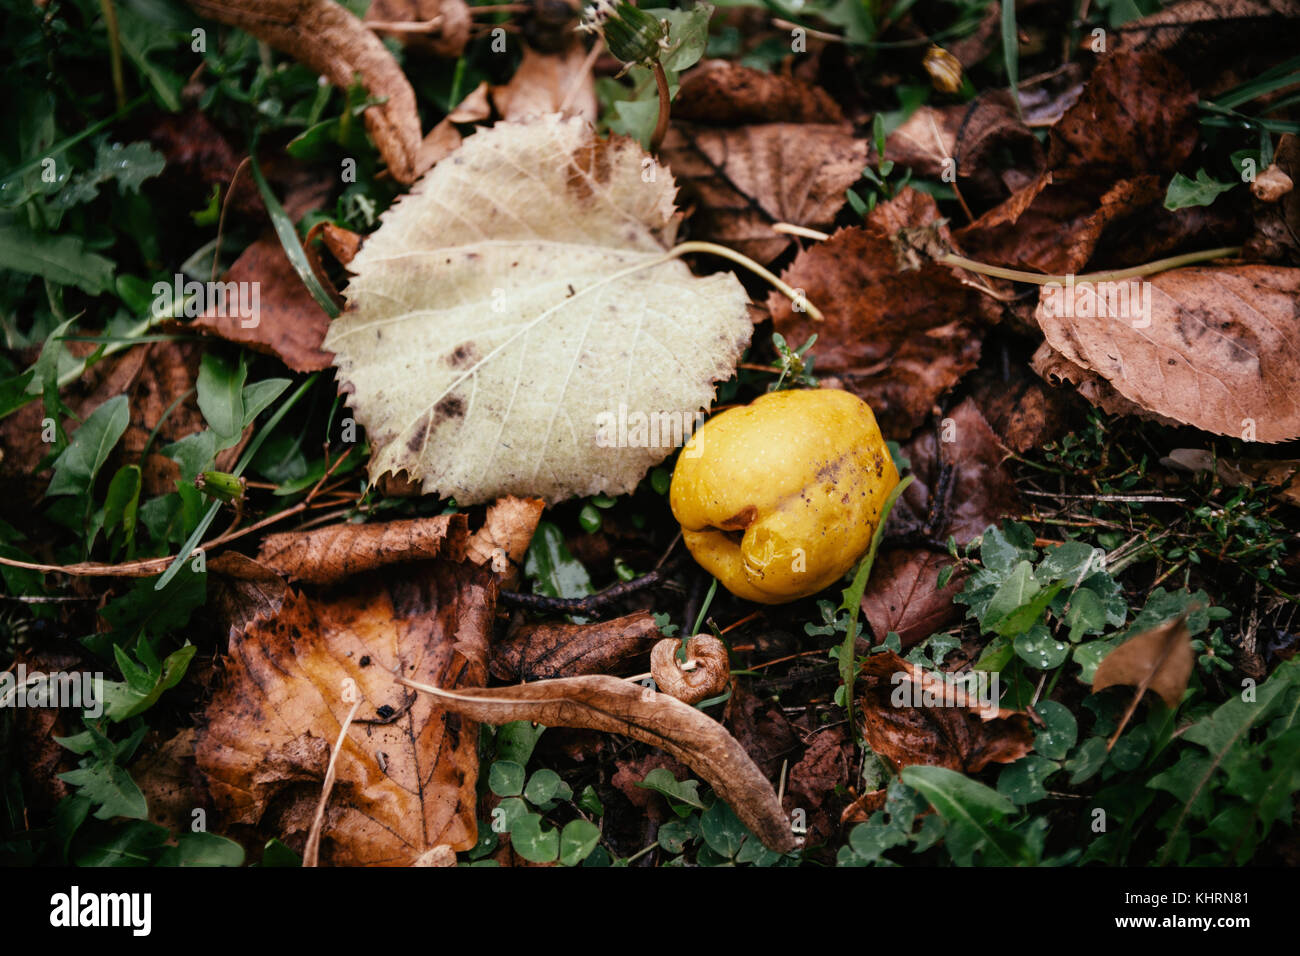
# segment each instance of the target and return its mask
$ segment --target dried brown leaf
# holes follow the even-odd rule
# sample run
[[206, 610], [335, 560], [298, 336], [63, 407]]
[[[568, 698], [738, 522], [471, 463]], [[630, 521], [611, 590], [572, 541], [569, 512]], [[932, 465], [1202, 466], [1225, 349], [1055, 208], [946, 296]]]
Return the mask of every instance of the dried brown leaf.
[[394, 177], [401, 183], [412, 183], [417, 176], [416, 159], [422, 133], [413, 90], [388, 49], [355, 15], [333, 0], [190, 0], [191, 5], [202, 15], [243, 30], [300, 61], [345, 91], [358, 74], [371, 97], [381, 101], [364, 112], [367, 129]]
[[228, 305], [219, 312], [211, 309], [191, 323], [192, 327], [278, 358], [289, 368], [299, 372], [316, 371], [330, 367], [333, 355], [319, 348], [329, 327], [329, 317], [305, 286], [286, 256], [283, 246], [274, 232], [268, 231], [248, 246], [222, 278], [223, 283], [239, 283], [241, 288], [257, 288], [258, 294], [257, 309], [251, 318], [243, 316], [234, 306]]
[[631, 682], [604, 675], [589, 675], [514, 686], [451, 691], [414, 680], [408, 685], [435, 697], [445, 709], [473, 720], [497, 725], [514, 720], [529, 720], [549, 726], [588, 728], [628, 736], [656, 747], [687, 765], [731, 806], [743, 823], [769, 848], [786, 853], [799, 846], [771, 785], [735, 739], [724, 728], [701, 711], [666, 694], [656, 693]]
[[1132, 284], [1149, 295], [1150, 315], [1133, 306], [1122, 308], [1122, 300], [1107, 301], [1089, 285], [1075, 286], [1072, 300], [1064, 288], [1057, 297], [1044, 290], [1036, 315], [1048, 345], [1075, 366], [1099, 375], [1128, 401], [1164, 417], [1214, 433], [1265, 442], [1287, 441], [1300, 435], [1300, 318], [1294, 305], [1300, 297], [1300, 269], [1260, 265], [1224, 267], [1188, 267], [1152, 276], [1145, 285]]
[[838, 124], [844, 121], [843, 113], [830, 95], [820, 88], [793, 78], [719, 60], [712, 60], [701, 64], [685, 76], [672, 107], [673, 118], [716, 126], [743, 125], [754, 123], [801, 123]]
[[837, 212], [845, 204], [845, 190], [859, 178], [868, 156], [868, 143], [855, 137], [847, 127], [825, 124], [768, 123], [732, 128], [710, 128], [687, 123], [674, 123], [659, 153], [681, 185], [683, 199], [697, 206], [691, 221], [694, 237], [722, 243], [760, 262], [770, 262], [791, 246], [793, 238], [771, 231], [773, 223], [784, 222], [821, 230], [830, 229]]
[[[991, 762], [1010, 763], [1030, 752], [1034, 740], [1027, 715], [1000, 709], [992, 719], [984, 719], [981, 704], [972, 696], [945, 688], [944, 678], [920, 668], [890, 651], [870, 656], [863, 665], [861, 685], [865, 691], [860, 700], [864, 734], [873, 751], [891, 761], [896, 768], [917, 764], [940, 766], [967, 773], [976, 773]], [[928, 693], [943, 701], [945, 692], [958, 706], [913, 706], [913, 701], [924, 701]]]
[[1207, 99], [1229, 87], [1259, 75], [1264, 70], [1293, 55], [1295, 51], [1296, 20], [1300, 17], [1300, 4], [1293, 0], [1179, 0], [1152, 14], [1126, 23], [1118, 28], [1118, 50], [1162, 53], [1190, 75]]
[[1132, 637], [1107, 654], [1095, 671], [1092, 688], [1096, 692], [1115, 685], [1136, 687], [1135, 699], [1139, 699], [1148, 689], [1159, 695], [1170, 709], [1177, 708], [1187, 687], [1195, 661], [1195, 655], [1184, 615]]
[[293, 580], [318, 585], [332, 585], [358, 574], [394, 564], [443, 558], [455, 561], [465, 557], [467, 544], [466, 518], [458, 514], [363, 525], [344, 524], [330, 526], [306, 532], [289, 532], [266, 536], [259, 550], [257, 562]]
[[536, 116], [563, 111], [566, 116], [580, 116], [593, 124], [597, 116], [597, 105], [593, 75], [584, 44], [575, 41], [561, 54], [541, 54], [525, 44], [521, 63], [508, 83], [492, 88], [492, 99], [501, 117], [507, 121], [520, 121]]
[[795, 312], [789, 299], [773, 293], [767, 301], [775, 327], [793, 346], [802, 345], [813, 333], [818, 336], [815, 350], [818, 373], [834, 377], [870, 404], [887, 438], [906, 438], [929, 413], [935, 400], [975, 366], [981, 344], [974, 325], [979, 293], [961, 284], [949, 269], [927, 261], [919, 270], [899, 272], [891, 238], [901, 228], [934, 225], [939, 217], [932, 197], [909, 189], [872, 211], [864, 227], [848, 228], [800, 253], [781, 277], [825, 313], [825, 321], [815, 323], [806, 311]]
[[646, 611], [639, 611], [625, 616], [591, 624], [540, 623], [523, 625], [505, 640], [493, 644], [490, 669], [493, 676], [503, 681], [531, 681], [611, 672], [631, 658], [646, 654], [661, 636], [652, 614]]
[[[887, 159], [912, 168], [917, 176], [940, 178], [955, 171], [957, 185], [967, 203], [980, 206], [1002, 200], [1034, 179], [1042, 169], [1045, 162], [1042, 149], [1032, 132], [1019, 117], [1007, 90], [996, 90], [984, 94], [970, 103], [937, 108], [922, 106], [887, 139], [885, 154]], [[1010, 156], [1010, 164], [1004, 162], [1003, 155]]]
[[[953, 535], [961, 545], [967, 543], [1007, 516], [1022, 513], [1021, 501], [1012, 476], [1003, 463], [1007, 454], [973, 399], [967, 398], [938, 423], [938, 431], [922, 431], [902, 449], [910, 461], [915, 480], [902, 494], [890, 522], [901, 531], [911, 530], [928, 522], [931, 508], [938, 507], [947, 519], [931, 530], [934, 538], [944, 540]], [[940, 471], [944, 464], [952, 466], [951, 486], [945, 502], [931, 501], [940, 491]]]
[[363, 702], [337, 758], [336, 782], [326, 811], [321, 860], [337, 865], [409, 865], [442, 843], [462, 851], [476, 843], [475, 792], [477, 769], [477, 727], [424, 696], [406, 694], [393, 683], [393, 673], [450, 687], [484, 684], [496, 586], [490, 572], [472, 565], [437, 561], [357, 578], [346, 591], [321, 601], [290, 592], [278, 616], [232, 635], [225, 679], [209, 704], [199, 730], [196, 757], [223, 823], [297, 840], [310, 828], [333, 744], [358, 692]]
[[926, 550], [899, 549], [887, 552], [880, 557], [872, 571], [869, 586], [863, 597], [862, 608], [879, 642], [891, 631], [898, 633], [903, 648], [907, 648], [942, 630], [961, 613], [953, 601], [953, 597], [962, 589], [963, 579], [956, 574], [942, 590], [937, 588], [938, 575], [941, 569], [954, 563], [950, 557]]
[[1182, 73], [1157, 54], [1122, 54], [1109, 57], [1095, 70], [1081, 97], [1052, 129], [1045, 173], [955, 235], [972, 259], [1053, 274], [1079, 272], [1092, 257], [1104, 230], [1164, 199], [1164, 180], [1184, 163], [1197, 139], [1195, 96]]

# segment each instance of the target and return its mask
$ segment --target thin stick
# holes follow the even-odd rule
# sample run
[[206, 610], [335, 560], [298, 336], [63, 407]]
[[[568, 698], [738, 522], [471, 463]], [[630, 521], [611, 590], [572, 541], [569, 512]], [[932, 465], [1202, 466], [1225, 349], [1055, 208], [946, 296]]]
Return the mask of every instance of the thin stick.
[[783, 222], [771, 224], [771, 228], [774, 232], [798, 236], [819, 241], [824, 241], [830, 238], [829, 234], [806, 227]]
[[359, 696], [345, 718], [329, 761], [320, 799], [304, 850], [303, 867], [318, 867], [319, 846], [324, 820], [324, 815], [335, 780], [337, 759], [346, 741], [348, 731], [353, 720], [363, 701]]
[[703, 253], [716, 255], [741, 265], [767, 281], [789, 298], [797, 305], [801, 305], [816, 322], [825, 321], [822, 312], [791, 286], [751, 259], [724, 246], [702, 241], [688, 241], [675, 247], [665, 255], [664, 260], [670, 259], [693, 253]]
[[116, 104], [119, 111], [125, 108], [126, 101], [119, 29], [116, 11], [113, 0], [99, 0], [104, 19], [109, 41], [111, 75], [116, 99]]
[[227, 188], [226, 196], [222, 204], [213, 256], [213, 261], [211, 273], [211, 278], [215, 283], [218, 273], [221, 242], [223, 235], [227, 212], [240, 173], [250, 161], [252, 157], [245, 157], [238, 165]]
[[[1074, 284], [1121, 281], [1125, 279], [1142, 277], [1204, 261], [1235, 256], [1241, 252], [1242, 247], [1223, 247], [1166, 258], [1130, 268], [1073, 276]], [[935, 257], [936, 262], [999, 278], [1042, 285], [1054, 283], [1064, 284], [1072, 277], [1065, 275], [1046, 275], [1005, 268], [982, 263], [951, 253]]]

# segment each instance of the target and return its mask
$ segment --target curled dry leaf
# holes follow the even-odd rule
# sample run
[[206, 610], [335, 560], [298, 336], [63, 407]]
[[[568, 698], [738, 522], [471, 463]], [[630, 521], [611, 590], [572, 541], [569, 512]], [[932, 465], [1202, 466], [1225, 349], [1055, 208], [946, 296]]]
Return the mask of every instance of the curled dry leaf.
[[864, 822], [868, 821], [872, 814], [885, 808], [889, 788], [881, 788], [863, 793], [844, 809], [840, 819], [841, 825]]
[[591, 624], [566, 624], [548, 623], [528, 624], [519, 628], [505, 640], [493, 644], [489, 668], [493, 676], [504, 681], [533, 681], [611, 672], [629, 659], [645, 654], [661, 637], [653, 615], [645, 610], [625, 616]]
[[794, 311], [791, 301], [772, 294], [768, 299], [775, 329], [796, 347], [816, 333], [817, 372], [834, 377], [870, 404], [887, 438], [905, 439], [928, 414], [936, 399], [976, 365], [981, 343], [975, 327], [979, 293], [961, 283], [948, 268], [927, 261], [919, 270], [899, 272], [892, 237], [904, 227], [936, 226], [945, 238], [933, 198], [909, 188], [871, 213], [864, 227], [848, 228], [800, 253], [781, 277], [822, 309], [826, 320], [815, 323], [806, 312]]
[[306, 532], [291, 532], [269, 535], [264, 539], [257, 557], [258, 563], [295, 581], [318, 585], [332, 585], [364, 572], [395, 564], [443, 557], [453, 561], [462, 559], [467, 551], [465, 515], [442, 515], [434, 517], [361, 525], [348, 524], [334, 525]]
[[371, 97], [381, 101], [365, 110], [366, 127], [394, 177], [401, 183], [414, 182], [421, 130], [414, 93], [403, 72], [382, 42], [342, 5], [331, 0], [190, 0], [190, 4], [202, 15], [242, 30], [295, 58], [346, 91], [358, 74]]
[[507, 496], [498, 500], [488, 507], [483, 526], [470, 537], [468, 544], [468, 557], [477, 564], [486, 565], [501, 576], [502, 587], [510, 588], [518, 581], [518, 574], [544, 507], [542, 499]]
[[368, 28], [386, 36], [392, 36], [406, 47], [453, 59], [460, 57], [469, 39], [472, 25], [470, 10], [464, 0], [372, 0], [366, 10], [365, 21]]
[[651, 673], [659, 690], [691, 705], [723, 693], [730, 683], [730, 665], [728, 651], [723, 642], [711, 635], [700, 634], [690, 637], [686, 643], [686, 662], [678, 661], [679, 640], [675, 638], [664, 639], [655, 644], [651, 652]]
[[860, 176], [868, 156], [868, 143], [854, 137], [846, 126], [829, 124], [764, 123], [732, 128], [718, 128], [674, 122], [659, 153], [683, 184], [683, 196], [696, 206], [691, 222], [694, 237], [721, 243], [762, 263], [770, 262], [789, 248], [794, 238], [772, 231], [772, 224], [784, 222], [820, 230], [830, 230], [837, 212], [845, 203], [845, 192]]
[[1195, 662], [1195, 655], [1186, 621], [1183, 615], [1129, 638], [1107, 654], [1095, 671], [1092, 686], [1094, 692], [1116, 685], [1136, 687], [1135, 700], [1140, 698], [1148, 689], [1156, 693], [1171, 710], [1178, 706], [1187, 687]]
[[582, 120], [549, 116], [526, 124], [503, 123], [473, 136], [390, 211], [353, 260], [348, 311], [332, 323], [327, 339], [357, 419], [366, 427], [374, 451], [368, 463], [372, 478], [405, 470], [429, 494], [451, 495], [465, 505], [509, 494], [536, 495], [552, 502], [577, 494], [625, 494], [673, 449], [671, 436], [635, 448], [612, 432], [619, 415], [640, 414], [667, 423], [689, 421], [712, 400], [715, 382], [729, 377], [752, 332], [743, 287], [730, 272], [695, 278], [680, 260], [665, 260], [665, 238], [674, 228], [673, 183], [663, 170], [644, 181], [646, 153], [627, 138], [599, 139]]
[[1030, 752], [1034, 739], [1026, 714], [996, 709], [996, 702], [987, 706], [959, 684], [949, 684], [944, 677], [911, 664], [891, 651], [871, 655], [862, 666], [862, 685], [865, 691], [860, 700], [864, 734], [873, 751], [886, 758], [897, 768], [918, 764], [939, 766], [974, 774], [992, 762], [1011, 763]]
[[634, 683], [604, 675], [592, 675], [504, 687], [450, 690], [416, 681], [399, 681], [436, 698], [442, 708], [476, 721], [498, 725], [513, 720], [530, 720], [551, 727], [586, 728], [625, 735], [655, 747], [686, 764], [718, 794], [768, 849], [789, 853], [799, 845], [769, 783], [735, 739], [723, 727], [701, 711], [666, 694], [655, 693]]
[[394, 673], [444, 686], [482, 685], [486, 678], [486, 653], [495, 605], [495, 582], [487, 569], [439, 560], [355, 578], [347, 590], [320, 601], [290, 591], [278, 615], [231, 636], [225, 680], [208, 705], [195, 756], [224, 825], [252, 827], [285, 838], [302, 838], [312, 824], [332, 746], [358, 694], [363, 702], [337, 758], [335, 784], [326, 812], [320, 859], [336, 865], [409, 865], [442, 843], [461, 851], [474, 845], [478, 728], [427, 697], [406, 694], [392, 682]]
[[1300, 269], [1260, 265], [1225, 267], [1188, 267], [1159, 274], [1142, 283], [1118, 283], [1098, 288], [1087, 284], [1053, 291], [1044, 288], [1036, 315], [1048, 346], [1073, 365], [1099, 376], [1127, 401], [1163, 417], [1211, 432], [1264, 442], [1288, 441], [1300, 435], [1300, 319], [1294, 306], [1300, 295]]

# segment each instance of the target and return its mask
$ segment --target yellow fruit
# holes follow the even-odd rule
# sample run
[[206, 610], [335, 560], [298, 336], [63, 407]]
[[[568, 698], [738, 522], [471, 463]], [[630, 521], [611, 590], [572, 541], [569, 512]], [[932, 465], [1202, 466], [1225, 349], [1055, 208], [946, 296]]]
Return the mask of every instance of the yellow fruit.
[[686, 545], [699, 564], [738, 597], [765, 604], [785, 603], [817, 593], [838, 581], [868, 549], [885, 501], [900, 479], [870, 407], [851, 393], [836, 389], [783, 390], [762, 396], [748, 406], [727, 410], [702, 426], [681, 453], [672, 480], [670, 504]]

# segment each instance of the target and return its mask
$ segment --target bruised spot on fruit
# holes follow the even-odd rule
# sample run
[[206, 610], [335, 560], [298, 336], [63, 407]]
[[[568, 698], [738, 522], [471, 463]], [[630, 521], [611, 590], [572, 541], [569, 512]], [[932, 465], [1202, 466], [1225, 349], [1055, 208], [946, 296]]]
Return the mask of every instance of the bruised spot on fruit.
[[754, 506], [750, 505], [733, 515], [716, 524], [718, 528], [725, 531], [743, 531], [751, 525], [757, 516], [757, 510]]

